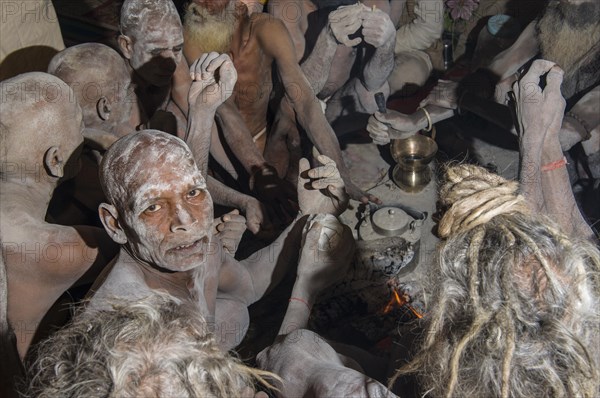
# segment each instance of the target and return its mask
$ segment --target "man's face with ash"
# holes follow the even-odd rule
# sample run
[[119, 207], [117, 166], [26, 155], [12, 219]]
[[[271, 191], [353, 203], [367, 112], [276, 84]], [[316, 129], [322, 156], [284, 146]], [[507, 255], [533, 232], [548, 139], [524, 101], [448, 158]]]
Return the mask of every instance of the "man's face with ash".
[[162, 15], [152, 14], [143, 20], [138, 28], [131, 37], [131, 47], [130, 56], [126, 55], [132, 68], [149, 84], [160, 87], [169, 86], [177, 65], [181, 60], [183, 45], [183, 34], [178, 15]]
[[147, 148], [138, 148], [137, 162], [139, 166], [126, 171], [130, 173], [126, 199], [119, 210], [124, 222], [122, 226], [128, 239], [128, 246], [134, 256], [146, 262], [171, 271], [186, 271], [205, 263], [209, 254], [213, 213], [212, 199], [206, 188], [206, 182], [197, 167], [190, 152], [177, 144], [173, 145], [141, 145]]

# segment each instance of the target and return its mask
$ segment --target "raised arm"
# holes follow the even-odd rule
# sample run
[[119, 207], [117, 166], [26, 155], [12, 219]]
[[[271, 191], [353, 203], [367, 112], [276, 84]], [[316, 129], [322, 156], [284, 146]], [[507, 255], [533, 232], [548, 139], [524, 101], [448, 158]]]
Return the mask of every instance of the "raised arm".
[[208, 168], [208, 158], [210, 147], [210, 143], [215, 113], [218, 107], [232, 95], [237, 78], [237, 73], [229, 55], [214, 53], [204, 54], [190, 66], [190, 76], [193, 82], [189, 90], [188, 99], [190, 106], [188, 114], [188, 126], [184, 140], [189, 146], [202, 173], [206, 175]]
[[[519, 125], [523, 135], [521, 139], [522, 160], [520, 181], [523, 192], [536, 210], [542, 211], [561, 225], [565, 232], [587, 238], [593, 238], [594, 234], [578, 209], [572, 190], [566, 168], [566, 161], [560, 145], [559, 137], [565, 106], [565, 101], [561, 94], [560, 88], [564, 72], [552, 62], [543, 60], [536, 60], [523, 78], [513, 86], [517, 100]], [[546, 85], [543, 89], [540, 85], [540, 78], [545, 75]]]

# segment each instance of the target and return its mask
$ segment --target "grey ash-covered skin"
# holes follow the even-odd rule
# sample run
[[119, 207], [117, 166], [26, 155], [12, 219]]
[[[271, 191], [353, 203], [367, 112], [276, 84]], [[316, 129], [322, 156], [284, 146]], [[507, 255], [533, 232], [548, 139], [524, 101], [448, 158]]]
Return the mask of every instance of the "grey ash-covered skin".
[[[348, 192], [352, 198], [363, 201], [376, 200], [373, 196], [365, 193], [352, 183], [348, 170], [343, 161], [337, 137], [324, 116], [310, 84], [298, 64], [294, 46], [285, 26], [282, 22], [263, 13], [255, 13], [248, 16], [245, 7], [238, 0], [222, 1], [197, 0], [190, 3], [186, 11], [185, 22], [185, 50], [188, 61], [197, 58], [201, 53], [210, 51], [230, 52], [238, 74], [238, 80], [231, 100], [226, 109], [220, 110], [223, 121], [240, 127], [228, 129], [230, 136], [225, 135], [229, 145], [234, 151], [238, 148], [248, 148], [254, 136], [261, 151], [265, 148], [264, 159], [275, 167], [280, 178], [287, 175], [289, 181], [295, 181], [299, 147], [298, 136], [286, 136], [287, 124], [295, 126], [296, 122], [304, 129], [319, 152], [328, 156], [336, 162], [345, 181]], [[284, 125], [274, 122], [275, 126], [267, 126], [267, 113], [271, 94], [275, 88], [272, 75], [274, 65], [281, 85], [280, 89], [284, 94], [282, 105], [287, 109], [289, 117]], [[216, 41], [213, 33], [214, 22], [224, 22], [220, 29], [228, 34]], [[269, 137], [264, 148], [264, 137], [259, 134], [266, 126]], [[207, 42], [215, 44], [207, 47]]]
[[[134, 128], [148, 127], [175, 133], [189, 144], [200, 167], [206, 175], [211, 138], [216, 132], [216, 126], [214, 122], [215, 109], [231, 95], [231, 87], [235, 84], [236, 74], [230, 61], [220, 58], [210, 65], [196, 62], [192, 71], [182, 55], [183, 37], [181, 21], [172, 0], [126, 0], [122, 6], [120, 26], [121, 34], [118, 39], [119, 49], [126, 60], [132, 79], [136, 100], [133, 107], [130, 125]], [[258, 200], [230, 188], [209, 176], [206, 181], [217, 203], [226, 206], [238, 208], [245, 214], [248, 228], [255, 234], [261, 229], [261, 224], [268, 225], [264, 209]], [[228, 78], [213, 85], [215, 72], [221, 67], [221, 72], [227, 71]], [[201, 69], [205, 75], [201, 76]]]
[[[352, 1], [318, 1], [278, 0], [268, 4], [270, 13], [284, 22], [292, 37], [296, 50], [296, 55], [311, 86], [319, 98], [326, 100], [326, 116], [328, 121], [332, 123], [338, 135], [357, 130], [357, 124], [361, 124], [356, 114], [362, 115], [363, 123], [367, 123], [365, 115], [372, 114], [378, 108], [374, 98], [374, 93], [381, 92], [387, 97], [390, 93], [389, 79], [395, 66], [394, 53], [397, 26], [405, 4], [405, 1], [370, 0], [359, 3]], [[294, 17], [290, 17], [290, 10], [294, 10]]]
[[102, 229], [86, 226], [63, 226], [46, 222], [46, 212], [53, 192], [59, 183], [71, 177], [77, 172], [79, 155], [83, 142], [82, 112], [70, 88], [58, 78], [44, 73], [27, 73], [2, 82], [0, 86], [2, 91], [0, 111], [2, 178], [0, 182], [0, 238], [8, 285], [7, 310], [8, 321], [15, 334], [18, 352], [21, 359], [25, 357], [37, 327], [55, 301], [79, 280], [92, 280], [116, 253], [116, 246]]
[[[202, 315], [215, 324], [218, 341], [225, 350], [235, 347], [243, 337], [248, 326], [247, 306], [261, 298], [269, 287], [277, 283], [298, 255], [306, 217], [301, 216], [281, 234], [274, 243], [240, 263], [223, 250], [218, 237], [212, 233], [212, 199], [207, 189], [205, 180], [186, 144], [177, 138], [158, 131], [145, 130], [117, 141], [105, 155], [101, 168], [101, 182], [108, 201], [100, 206], [99, 213], [106, 230], [113, 240], [121, 245], [120, 253], [106, 273], [96, 282], [88, 309], [92, 311], [106, 305], [106, 300], [114, 298], [142, 298], [154, 289], [161, 289], [178, 298], [192, 303]], [[307, 160], [300, 167], [312, 178], [301, 181], [299, 199], [303, 215], [324, 212], [338, 212], [345, 207], [343, 181], [327, 157], [321, 157], [323, 166], [309, 171]], [[336, 265], [349, 262], [349, 250], [329, 256], [329, 250], [318, 251], [318, 244], [307, 237], [302, 249], [306, 267], [319, 267], [314, 260], [318, 254], [335, 273]], [[340, 233], [344, 241], [353, 241], [349, 228], [340, 226]], [[319, 284], [310, 278], [301, 288], [309, 291]], [[315, 223], [309, 228], [318, 230], [320, 235], [321, 224]], [[320, 189], [327, 189], [333, 196], [324, 196]]]
[[[508, 94], [518, 76], [517, 71], [539, 53], [542, 58], [556, 63], [564, 72], [562, 91], [567, 103], [559, 137], [562, 149], [566, 151], [581, 142], [593, 170], [598, 168], [597, 159], [600, 148], [600, 118], [598, 117], [597, 102], [600, 91], [598, 85], [600, 81], [600, 22], [600, 3], [592, 0], [556, 0], [550, 2], [538, 19], [530, 23], [511, 47], [497, 55], [485, 69], [498, 80], [492, 100], [501, 104], [507, 104]], [[388, 143], [390, 139], [402, 138], [428, 126], [428, 121], [423, 111], [418, 111], [411, 115], [406, 115], [393, 111], [383, 114], [376, 112], [369, 120], [368, 129], [374, 141], [381, 145]], [[433, 123], [452, 117], [459, 106], [458, 102], [462, 94], [458, 93], [459, 83], [441, 80], [429, 95], [420, 105], [428, 110]], [[476, 93], [485, 89], [465, 84], [463, 88], [467, 94], [470, 88]], [[500, 116], [488, 111], [485, 117], [489, 120]], [[485, 100], [475, 97], [474, 101], [485, 104]], [[468, 101], [469, 95], [464, 95], [463, 105]], [[507, 123], [499, 119], [498, 123]], [[513, 127], [513, 133], [517, 133]]]

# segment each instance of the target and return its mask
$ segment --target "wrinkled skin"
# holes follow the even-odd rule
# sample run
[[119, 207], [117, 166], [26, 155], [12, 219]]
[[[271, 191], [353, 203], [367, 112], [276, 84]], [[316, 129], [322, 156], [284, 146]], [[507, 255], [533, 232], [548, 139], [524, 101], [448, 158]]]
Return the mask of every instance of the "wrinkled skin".
[[[8, 281], [8, 319], [15, 333], [19, 356], [24, 359], [37, 327], [52, 305], [64, 292], [78, 281], [85, 283], [90, 282], [116, 253], [116, 248], [101, 229], [84, 226], [68, 227], [45, 222], [47, 208], [53, 191], [59, 183], [75, 174], [77, 170], [77, 161], [83, 142], [82, 111], [69, 88], [56, 77], [41, 73], [30, 73], [2, 82], [2, 92], [11, 84], [15, 87], [30, 88], [34, 85], [51, 85], [59, 90], [52, 101], [41, 100], [33, 105], [23, 100], [18, 90], [11, 95], [3, 96], [0, 107], [3, 129], [6, 125], [6, 139], [3, 143], [3, 163], [20, 165], [23, 169], [7, 170], [0, 184], [0, 238]], [[37, 174], [21, 175], [22, 170], [37, 170]]]
[[[153, 289], [163, 289], [182, 300], [192, 302], [209, 321], [215, 322], [217, 338], [225, 350], [237, 345], [244, 336], [249, 321], [247, 307], [264, 295], [268, 288], [279, 281], [298, 254], [300, 235], [305, 219], [299, 218], [279, 236], [276, 242], [239, 263], [224, 250], [218, 236], [213, 235], [212, 200], [205, 189], [204, 180], [189, 150], [181, 140], [158, 131], [144, 131], [117, 142], [107, 153], [103, 161], [102, 183], [111, 202], [100, 206], [100, 215], [106, 230], [114, 241], [122, 245], [121, 251], [110, 272], [93, 287], [94, 294], [88, 308], [92, 311], [103, 307], [108, 297], [140, 298]], [[305, 215], [317, 201], [307, 194], [299, 204]], [[323, 194], [312, 186], [316, 181], [307, 188], [316, 196]], [[239, 225], [240, 220], [230, 215], [224, 216]]]

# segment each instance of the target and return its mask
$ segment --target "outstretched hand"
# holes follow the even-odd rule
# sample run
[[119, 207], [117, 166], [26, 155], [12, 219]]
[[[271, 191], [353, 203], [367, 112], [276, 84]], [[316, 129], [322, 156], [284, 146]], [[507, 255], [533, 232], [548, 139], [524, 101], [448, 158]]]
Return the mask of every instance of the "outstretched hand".
[[219, 54], [215, 52], [203, 54], [190, 66], [190, 76], [193, 81], [189, 91], [188, 98], [190, 109], [209, 109], [214, 110], [224, 102], [232, 95], [234, 87], [237, 81], [237, 72], [230, 57], [226, 54]]
[[314, 214], [327, 213], [335, 215], [340, 215], [346, 208], [350, 199], [345, 189], [345, 184], [334, 161], [325, 155], [318, 155], [317, 160], [321, 165], [310, 170], [310, 164], [306, 158], [301, 159], [299, 165], [299, 173], [297, 185], [298, 198], [301, 214]]

